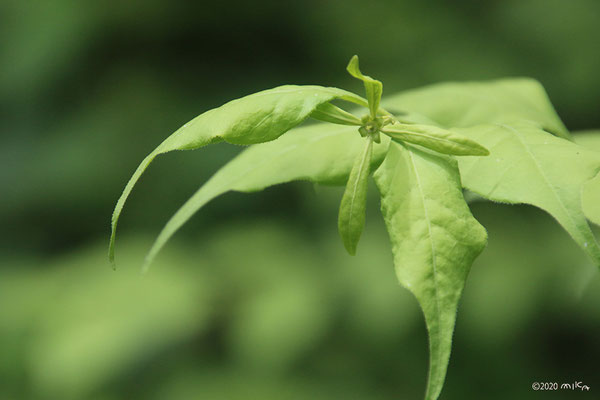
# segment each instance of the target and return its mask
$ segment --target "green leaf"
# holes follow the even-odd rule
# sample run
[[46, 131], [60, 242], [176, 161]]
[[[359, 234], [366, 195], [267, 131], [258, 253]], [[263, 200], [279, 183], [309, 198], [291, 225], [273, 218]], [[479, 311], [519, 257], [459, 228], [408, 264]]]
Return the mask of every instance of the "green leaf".
[[537, 122], [546, 130], [558, 136], [569, 139], [570, 135], [553, 108], [543, 87], [537, 81], [527, 78], [518, 78], [484, 82], [441, 83], [403, 92], [397, 95], [384, 99], [383, 106], [391, 112], [408, 111], [421, 114], [431, 119], [444, 128], [459, 127], [470, 127], [475, 125], [491, 123], [501, 123], [514, 120], [523, 119]]
[[352, 114], [330, 103], [323, 103], [316, 108], [310, 115], [310, 117], [324, 122], [328, 122], [336, 124], [356, 126], [361, 126], [362, 122], [359, 118]]
[[368, 178], [370, 174], [370, 162], [372, 155], [373, 139], [369, 136], [367, 136], [364, 151], [357, 157], [349, 176], [345, 191], [342, 198], [339, 211], [338, 222], [338, 229], [346, 250], [353, 256], [356, 252], [356, 248], [364, 227], [365, 221], [366, 204], [367, 198]]
[[367, 97], [369, 107], [372, 119], [376, 117], [379, 107], [382, 94], [383, 86], [381, 82], [370, 77], [362, 74], [359, 68], [359, 61], [358, 56], [354, 55], [351, 59], [347, 67], [347, 71], [354, 77], [363, 81]]
[[582, 204], [583, 210], [587, 218], [592, 222], [600, 226], [600, 173], [596, 177], [585, 183], [582, 188]]
[[556, 114], [540, 84], [532, 79], [509, 79], [483, 83], [451, 83], [436, 85], [399, 94], [385, 102], [386, 107], [393, 111], [402, 110], [424, 115], [444, 127], [461, 127], [454, 131], [470, 138], [488, 148], [491, 156], [474, 159], [460, 158], [459, 165], [464, 187], [490, 200], [511, 203], [524, 203], [534, 205], [547, 211], [560, 223], [596, 264], [600, 266], [600, 249], [587, 223], [581, 202], [582, 185], [597, 175], [600, 165], [597, 153], [560, 138], [572, 138]]
[[[595, 224], [600, 225], [600, 174], [583, 184], [582, 191], [582, 204], [583, 210], [587, 218]], [[588, 131], [573, 132], [575, 142], [591, 150], [600, 151], [600, 130], [592, 130]]]
[[395, 124], [388, 125], [381, 129], [382, 132], [395, 139], [423, 146], [443, 154], [458, 155], [472, 155], [485, 156], [489, 154], [488, 150], [476, 142], [468, 138], [455, 133], [448, 130], [429, 125], [418, 125]]
[[490, 151], [490, 156], [477, 158], [459, 158], [459, 166], [464, 187], [490, 200], [508, 203], [524, 203], [536, 206], [550, 213], [563, 227], [599, 267], [600, 265], [600, 248], [586, 220], [582, 206], [581, 192], [583, 184], [596, 176], [600, 170], [600, 152], [592, 151], [572, 142], [549, 134], [532, 122], [523, 121], [519, 122], [486, 125], [456, 130], [464, 135], [469, 137], [486, 146]]
[[411, 146], [392, 142], [385, 160], [374, 174], [375, 181], [382, 197], [381, 207], [391, 241], [397, 275], [400, 282], [415, 295], [424, 313], [429, 335], [430, 361], [426, 400], [436, 400], [443, 386], [450, 353], [457, 306], [472, 262], [482, 251], [487, 241], [485, 229], [474, 219], [463, 197], [458, 169], [454, 159]]
[[581, 131], [573, 132], [573, 136], [576, 143], [591, 150], [600, 151], [600, 130], [589, 130], [585, 131]]
[[337, 88], [314, 86], [302, 86], [286, 85], [252, 94], [229, 102], [220, 107], [207, 111], [181, 127], [164, 141], [142, 161], [130, 179], [116, 205], [112, 219], [112, 226], [109, 250], [109, 258], [114, 265], [114, 246], [117, 223], [124, 204], [135, 184], [156, 156], [174, 150], [188, 150], [200, 148], [208, 144], [224, 141], [233, 144], [246, 145], [271, 141], [302, 122], [320, 105], [335, 99], [341, 99], [365, 106], [365, 100], [354, 94]]
[[[146, 258], [144, 269], [148, 267], [158, 253], [173, 234], [201, 208], [212, 199], [228, 191], [251, 192], [258, 191], [270, 186], [296, 180], [305, 180], [322, 184], [335, 185], [344, 185], [347, 180], [356, 158], [361, 152], [365, 141], [357, 134], [355, 127], [343, 127], [332, 125], [319, 124], [292, 130], [273, 142], [251, 146], [223, 167], [192, 196], [174, 215], [165, 226], [154, 243]], [[382, 140], [381, 144], [374, 145], [370, 169], [376, 168], [383, 159], [390, 141]]]

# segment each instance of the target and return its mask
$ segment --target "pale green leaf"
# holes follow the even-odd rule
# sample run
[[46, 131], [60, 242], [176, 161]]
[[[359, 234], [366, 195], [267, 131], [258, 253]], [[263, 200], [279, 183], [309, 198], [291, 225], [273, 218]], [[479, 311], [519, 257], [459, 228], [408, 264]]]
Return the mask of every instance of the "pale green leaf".
[[271, 141], [302, 122], [320, 105], [335, 99], [340, 99], [353, 102], [357, 104], [365, 105], [365, 100], [354, 94], [337, 88], [314, 86], [302, 86], [286, 85], [252, 94], [229, 102], [220, 107], [207, 111], [181, 127], [164, 141], [142, 161], [130, 179], [116, 205], [112, 219], [112, 226], [109, 250], [109, 258], [114, 264], [114, 245], [116, 228], [119, 217], [126, 200], [137, 181], [156, 156], [174, 150], [187, 150], [196, 149], [208, 144], [224, 141], [234, 144], [246, 145]]
[[394, 139], [420, 145], [444, 154], [457, 155], [472, 155], [485, 156], [490, 153], [487, 149], [471, 139], [445, 129], [429, 125], [423, 125], [401, 124], [396, 123], [392, 125], [388, 125], [381, 129], [381, 131]]
[[524, 203], [536, 206], [550, 213], [564, 228], [590, 257], [600, 267], [600, 248], [586, 220], [582, 206], [581, 195], [582, 185], [597, 175], [600, 170], [600, 152], [589, 150], [577, 144], [550, 134], [541, 129], [534, 122], [519, 122], [484, 125], [456, 130], [462, 134], [469, 137], [486, 146], [490, 151], [490, 156], [475, 158], [459, 158], [459, 166], [464, 187], [490, 200], [508, 203]]
[[366, 140], [364, 151], [357, 157], [349, 176], [345, 191], [342, 198], [339, 211], [338, 222], [338, 229], [346, 250], [353, 256], [356, 252], [356, 248], [364, 227], [367, 197], [368, 179], [370, 172], [370, 162], [372, 155], [373, 140], [369, 135]]
[[[332, 125], [319, 124], [292, 130], [273, 142], [251, 146], [223, 167], [192, 196], [171, 218], [158, 236], [146, 258], [144, 269], [149, 265], [171, 236], [201, 208], [212, 199], [228, 191], [253, 192], [278, 184], [298, 180], [305, 180], [323, 184], [342, 185], [346, 182], [357, 156], [361, 153], [364, 143], [355, 127], [343, 127]], [[373, 155], [371, 161], [371, 169], [376, 168], [383, 159], [390, 141], [384, 139], [381, 143], [373, 145]]]
[[569, 133], [557, 115], [544, 89], [537, 81], [527, 78], [516, 78], [485, 82], [442, 83], [404, 92], [384, 99], [383, 106], [393, 113], [400, 111], [408, 111], [421, 114], [431, 119], [444, 128], [459, 127], [468, 127], [481, 124], [492, 123], [501, 123], [511, 120], [523, 119], [537, 122], [546, 130], [560, 137], [571, 138]]
[[600, 151], [600, 130], [588, 130], [584, 131], [579, 131], [573, 132], [573, 137], [575, 142], [591, 150]]
[[430, 360], [426, 400], [436, 400], [442, 388], [449, 360], [457, 307], [471, 264], [483, 249], [487, 241], [485, 229], [474, 219], [463, 197], [456, 161], [450, 157], [405, 145], [392, 142], [385, 160], [373, 175], [382, 198], [381, 207], [391, 241], [397, 275], [401, 283], [415, 295], [423, 311], [429, 334]]
[[347, 71], [354, 77], [364, 82], [364, 84], [371, 116], [375, 119], [380, 104], [383, 88], [383, 86], [381, 82], [370, 77], [362, 74], [359, 68], [359, 61], [358, 56], [354, 55], [351, 59], [347, 67]]
[[316, 108], [310, 115], [310, 117], [324, 122], [328, 122], [336, 124], [356, 126], [362, 125], [362, 120], [350, 113], [330, 103], [324, 103], [316, 107]]
[[451, 83], [436, 85], [399, 94], [386, 101], [385, 106], [392, 111], [408, 111], [424, 115], [444, 127], [458, 127], [467, 129], [453, 129], [490, 149], [491, 156], [474, 159], [460, 158], [459, 163], [463, 184], [467, 188], [490, 200], [511, 203], [525, 203], [534, 205], [547, 211], [560, 223], [596, 264], [600, 265], [600, 249], [587, 223], [584, 212], [581, 203], [582, 185], [596, 175], [599, 169], [598, 155], [592, 151], [547, 133], [547, 131], [568, 139], [570, 135], [556, 114], [543, 89], [536, 81], [529, 79], [509, 79], [492, 82], [482, 83]]
[[582, 204], [583, 210], [587, 218], [592, 222], [600, 226], [600, 172], [596, 177], [585, 183], [582, 188]]
[[[582, 190], [582, 204], [583, 210], [587, 218], [595, 224], [600, 225], [600, 174], [584, 184]], [[574, 132], [573, 136], [576, 142], [586, 148], [597, 151], [600, 151], [600, 130], [592, 130], [586, 131]]]

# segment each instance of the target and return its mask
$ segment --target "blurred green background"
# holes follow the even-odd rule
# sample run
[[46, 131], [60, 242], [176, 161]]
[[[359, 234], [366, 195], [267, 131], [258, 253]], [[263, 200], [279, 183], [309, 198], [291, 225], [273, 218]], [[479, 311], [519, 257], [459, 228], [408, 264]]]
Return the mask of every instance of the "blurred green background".
[[[367, 226], [356, 257], [347, 256], [335, 230], [340, 188], [316, 188], [304, 183], [283, 185], [255, 194], [228, 194], [209, 205], [177, 234], [145, 277], [138, 274], [143, 255], [168, 217], [215, 171], [241, 149], [225, 145], [161, 156], [144, 176], [125, 207], [117, 242], [118, 271], [111, 271], [106, 257], [111, 209], [138, 162], [175, 129], [203, 111], [255, 91], [287, 83], [329, 85], [359, 91], [362, 87], [344, 72], [350, 56], [359, 53], [364, 71], [385, 82], [385, 94], [445, 80], [476, 80], [528, 75], [542, 81], [565, 124], [574, 130], [600, 128], [600, 2], [592, 0], [397, 1], [207, 2], [146, 1], [0, 0], [0, 162], [0, 399], [292, 399], [420, 399], [424, 393], [427, 364], [427, 332], [415, 299], [395, 281], [389, 242], [380, 216], [375, 189], [371, 188]], [[553, 398], [592, 398], [600, 389], [600, 277], [590, 262], [548, 215], [530, 207], [474, 203], [471, 210], [489, 231], [489, 245], [472, 269], [458, 315], [453, 353], [442, 399], [532, 399], [541, 396], [531, 389], [532, 382], [583, 382], [591, 387], [591, 393], [544, 393]]]

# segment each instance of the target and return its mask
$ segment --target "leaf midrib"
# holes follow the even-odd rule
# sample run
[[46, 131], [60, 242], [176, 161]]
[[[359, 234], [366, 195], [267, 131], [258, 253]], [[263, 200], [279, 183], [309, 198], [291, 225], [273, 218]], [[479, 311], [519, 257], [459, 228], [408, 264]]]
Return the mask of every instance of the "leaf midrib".
[[446, 138], [443, 138], [435, 136], [428, 135], [423, 133], [419, 133], [410, 131], [403, 131], [398, 133], [412, 135], [416, 136], [420, 136], [431, 139], [435, 141], [446, 142], [450, 144], [453, 144], [461, 146], [465, 146], [464, 144], [453, 141]]
[[507, 130], [515, 136], [517, 140], [525, 150], [532, 160], [538, 172], [543, 179], [546, 184], [550, 189], [554, 196], [560, 207], [571, 222], [572, 226], [576, 228], [577, 224], [563, 203], [554, 186], [549, 181], [537, 159], [531, 151], [518, 132], [514, 128], [509, 125], [503, 124], [494, 124]]
[[[354, 214], [354, 208], [356, 193], [358, 189], [359, 183], [361, 180], [361, 173], [364, 167], [365, 162], [367, 158], [367, 155], [369, 151], [369, 147], [373, 144], [367, 144], [361, 155], [361, 162], [357, 174], [357, 178], [353, 183], [353, 189], [350, 206], [350, 214], [349, 212], [350, 218], [346, 222], [347, 228], [349, 231], [350, 227], [350, 222], [354, 220], [353, 216]], [[366, 139], [369, 140], [371, 139]]]
[[431, 246], [431, 259], [432, 263], [434, 287], [435, 295], [435, 316], [438, 321], [438, 328], [440, 319], [439, 317], [441, 306], [440, 308], [439, 292], [437, 276], [436, 251], [433, 239], [432, 232], [431, 224], [428, 213], [419, 173], [417, 169], [413, 154], [409, 149], [405, 148], [408, 152], [415, 175], [416, 179], [417, 185], [423, 206], [424, 214], [428, 229], [428, 235]]

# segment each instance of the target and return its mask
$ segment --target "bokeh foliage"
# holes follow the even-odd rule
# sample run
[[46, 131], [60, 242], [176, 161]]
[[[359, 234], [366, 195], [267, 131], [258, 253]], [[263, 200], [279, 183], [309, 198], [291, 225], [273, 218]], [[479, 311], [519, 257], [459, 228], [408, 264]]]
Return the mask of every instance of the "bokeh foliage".
[[[355, 258], [346, 255], [334, 229], [341, 190], [292, 183], [257, 194], [229, 194], [207, 207], [170, 243], [150, 274], [140, 279], [137, 267], [158, 229], [195, 189], [240, 149], [224, 145], [166, 156], [148, 171], [132, 195], [121, 225], [120, 270], [110, 271], [105, 255], [112, 206], [138, 162], [172, 131], [206, 109], [245, 94], [286, 83], [331, 85], [358, 91], [361, 87], [343, 71], [348, 58], [356, 52], [371, 75], [384, 79], [386, 94], [438, 81], [488, 79], [509, 76], [530, 76], [542, 81], [565, 124], [573, 130], [600, 127], [600, 57], [598, 52], [600, 3], [593, 0], [430, 1], [329, 2], [324, 1], [205, 4], [156, 0], [103, 3], [67, 0], [28, 2], [1, 0], [0, 15], [0, 130], [2, 134], [0, 182], [0, 397], [10, 399], [185, 399], [420, 398], [426, 375], [426, 331], [415, 300], [396, 283], [389, 245], [374, 196], [369, 203], [367, 227]], [[529, 207], [474, 203], [473, 213], [489, 231], [489, 246], [473, 267], [459, 310], [454, 350], [443, 398], [532, 398], [531, 382], [584, 380], [594, 390], [600, 383], [595, 362], [600, 354], [599, 275], [551, 217]]]

